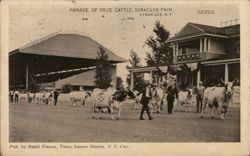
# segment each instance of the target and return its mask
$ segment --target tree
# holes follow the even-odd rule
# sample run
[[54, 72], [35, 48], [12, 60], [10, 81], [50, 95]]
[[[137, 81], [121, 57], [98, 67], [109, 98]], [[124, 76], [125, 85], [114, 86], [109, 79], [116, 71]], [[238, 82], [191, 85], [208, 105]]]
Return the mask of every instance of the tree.
[[[141, 66], [140, 61], [141, 59], [135, 51], [131, 50], [130, 52], [130, 56], [129, 63], [130, 61], [130, 66], [127, 66], [127, 68], [134, 68], [139, 67]], [[143, 88], [145, 86], [144, 81], [143, 75], [144, 76], [142, 73], [134, 73], [134, 88], [135, 90], [139, 90]], [[126, 81], [129, 86], [131, 85], [131, 73], [127, 75]]]
[[31, 77], [30, 75], [29, 80], [29, 91], [33, 93], [34, 93], [38, 92], [40, 87], [37, 82], [32, 75]]
[[62, 88], [62, 93], [70, 93], [73, 89], [73, 87], [69, 84], [71, 83], [67, 83], [63, 85]]
[[96, 68], [95, 83], [97, 88], [105, 89], [108, 88], [112, 80], [111, 73], [111, 64], [108, 60], [108, 55], [106, 53], [105, 49], [103, 47], [99, 47], [99, 51], [97, 51], [96, 64]]
[[123, 90], [124, 89], [123, 82], [122, 78], [118, 76], [116, 78], [116, 89], [119, 90]]
[[[148, 66], [155, 66], [157, 69], [158, 70], [153, 73], [156, 74], [155, 80], [158, 82], [160, 77], [161, 77], [168, 74], [169, 73], [173, 72], [172, 64], [173, 62], [173, 53], [169, 43], [167, 43], [167, 41], [170, 35], [170, 32], [159, 22], [161, 21], [156, 21], [155, 26], [153, 30], [155, 37], [154, 36], [150, 36], [145, 42], [145, 43], [151, 50], [150, 54], [148, 51], [145, 61], [146, 60]], [[166, 72], [162, 71], [159, 67], [161, 66], [167, 66], [167, 70]]]
[[171, 65], [172, 63], [172, 50], [169, 43], [167, 43], [167, 41], [170, 35], [170, 32], [159, 22], [161, 21], [156, 21], [153, 31], [156, 37], [152, 36], [151, 36], [146, 40], [145, 44], [148, 45], [149, 48], [151, 48], [151, 52], [149, 53], [147, 53], [146, 61], [149, 66], [157, 64], [158, 66], [165, 65]]

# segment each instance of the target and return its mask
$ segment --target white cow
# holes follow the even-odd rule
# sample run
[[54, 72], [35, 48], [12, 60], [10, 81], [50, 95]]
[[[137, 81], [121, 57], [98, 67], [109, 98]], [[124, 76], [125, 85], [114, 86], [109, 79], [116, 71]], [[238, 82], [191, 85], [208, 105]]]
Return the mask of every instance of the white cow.
[[[161, 109], [162, 111], [163, 109], [163, 104], [165, 97], [166, 94], [164, 89], [161, 87], [157, 87], [151, 90], [151, 95], [152, 97], [149, 102], [149, 107], [151, 112], [155, 112], [159, 113]], [[135, 96], [133, 104], [132, 109], [141, 108], [141, 106], [140, 101], [141, 103], [142, 94], [136, 95], [140, 92], [135, 90], [134, 92], [133, 90], [133, 92]]]
[[[127, 99], [127, 95], [133, 98], [135, 97], [133, 92], [128, 89], [129, 90], [123, 91], [115, 91], [115, 93], [110, 93], [110, 91], [108, 90], [104, 90], [98, 88], [94, 89], [92, 93], [91, 98], [93, 102], [93, 110], [92, 119], [95, 119], [95, 113], [100, 111], [101, 110], [106, 108], [107, 109], [110, 111], [112, 120], [114, 120], [114, 111], [116, 110], [118, 111], [117, 116], [117, 121], [118, 119], [119, 121], [122, 108], [122, 106], [123, 102]], [[100, 118], [102, 118], [101, 116]]]
[[53, 104], [53, 93], [51, 92], [45, 92], [44, 97], [45, 104], [50, 105], [48, 104]]
[[151, 113], [155, 112], [158, 113], [161, 111], [159, 110], [163, 110], [163, 106], [164, 100], [166, 95], [165, 90], [163, 87], [158, 86], [156, 87], [151, 89], [151, 98], [149, 102], [149, 108]]
[[26, 101], [26, 100], [28, 96], [26, 93], [19, 93], [19, 102], [23, 102]]
[[192, 95], [193, 97], [192, 90], [190, 89], [186, 91], [181, 91], [178, 93], [177, 106], [180, 105], [181, 105], [181, 110], [183, 111], [187, 111], [191, 112], [191, 107], [190, 107], [192, 103]]
[[84, 91], [73, 91], [69, 93], [70, 100], [72, 104], [72, 106], [81, 105], [83, 107], [88, 96], [89, 98], [90, 94], [91, 93]]
[[155, 112], [159, 113], [160, 111], [160, 106], [158, 102], [159, 101], [158, 97], [158, 93], [156, 89], [157, 88], [151, 88], [151, 98], [150, 98], [148, 106], [149, 106], [149, 109], [151, 113]]
[[34, 101], [35, 97], [35, 94], [33, 93], [27, 92], [28, 102], [30, 102]]
[[40, 104], [44, 104], [45, 102], [45, 92], [37, 92], [39, 93], [35, 93], [34, 98], [34, 102]]
[[164, 101], [166, 98], [166, 93], [164, 88], [159, 86], [157, 87], [156, 87], [158, 99], [158, 105], [160, 106], [160, 110], [163, 110], [163, 105]]
[[211, 109], [211, 118], [214, 118], [213, 110], [214, 106], [217, 110], [217, 107], [220, 107], [221, 111], [221, 119], [223, 120], [225, 119], [225, 115], [227, 111], [228, 106], [232, 103], [233, 90], [234, 84], [236, 81], [226, 83], [222, 80], [221, 80], [224, 85], [224, 87], [211, 87], [207, 88], [204, 92], [203, 103], [204, 105], [201, 112], [201, 116], [199, 117], [203, 117], [203, 112], [206, 107], [207, 103]]
[[[92, 119], [96, 118], [95, 117], [95, 113], [99, 113], [98, 112], [103, 110], [104, 109], [109, 109], [107, 110], [111, 111], [111, 105], [112, 101], [110, 93], [107, 93], [107, 91], [103, 89], [95, 88], [92, 93], [91, 97], [93, 105], [93, 109], [92, 112], [93, 110]], [[114, 118], [112, 115], [112, 119]]]

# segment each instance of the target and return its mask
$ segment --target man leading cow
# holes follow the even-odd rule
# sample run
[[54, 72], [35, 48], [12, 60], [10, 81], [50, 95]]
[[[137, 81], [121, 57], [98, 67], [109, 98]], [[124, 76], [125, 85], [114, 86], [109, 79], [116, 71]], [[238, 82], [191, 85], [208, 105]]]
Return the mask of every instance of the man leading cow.
[[150, 115], [149, 108], [149, 106], [148, 106], [150, 98], [151, 98], [151, 85], [153, 85], [149, 82], [147, 82], [146, 85], [146, 87], [140, 91], [137, 95], [137, 96], [141, 94], [142, 94], [141, 102], [142, 106], [141, 112], [140, 114], [140, 118], [138, 119], [142, 120], [146, 120], [143, 117], [144, 111], [146, 111], [148, 115], [149, 120], [155, 119]]

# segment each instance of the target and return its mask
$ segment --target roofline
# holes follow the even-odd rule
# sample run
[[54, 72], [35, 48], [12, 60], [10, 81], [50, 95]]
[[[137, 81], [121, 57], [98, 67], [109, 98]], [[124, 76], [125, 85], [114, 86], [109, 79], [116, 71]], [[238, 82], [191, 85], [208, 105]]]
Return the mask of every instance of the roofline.
[[[225, 63], [229, 64], [233, 64], [238, 63], [240, 62], [240, 58], [234, 58], [232, 59], [227, 59], [219, 60], [205, 61], [201, 62], [200, 61], [201, 65], [207, 66], [205, 65], [214, 65], [225, 64]], [[128, 68], [129, 72], [147, 72], [151, 70], [156, 70], [158, 69], [154, 66], [144, 66], [142, 67]], [[171, 64], [175, 66], [177, 65], [188, 64], [191, 64], [189, 63], [180, 63], [178, 64]], [[169, 67], [165, 65], [163, 66], [159, 66], [159, 68], [164, 68]], [[199, 63], [197, 62], [192, 62], [195, 63]]]
[[[78, 59], [84, 59], [93, 60], [97, 60], [93, 58], [89, 58], [75, 57], [62, 56], [58, 55], [48, 55], [40, 54], [28, 53], [22, 52], [17, 49], [18, 50], [13, 51], [9, 53], [9, 56], [11, 56], [17, 53], [25, 54], [30, 55], [46, 56], [63, 57], [65, 58]], [[122, 58], [120, 58], [124, 60], [122, 61], [113, 60], [109, 60], [107, 61], [114, 62], [115, 62], [115, 64], [124, 62], [128, 62], [128, 60]]]
[[[128, 68], [128, 71], [131, 72], [143, 72], [154, 71], [158, 71], [158, 69], [154, 66], [141, 66], [143, 67], [138, 67]], [[168, 66], [166, 65], [162, 65], [164, 66], [159, 66], [159, 68], [168, 68]]]
[[[97, 44], [101, 45], [100, 46], [105, 48], [111, 53], [122, 60], [124, 60], [120, 62], [127, 62], [129, 61], [119, 56], [114, 53], [109, 49], [104, 46], [90, 37], [88, 36], [83, 36], [91, 40]], [[84, 35], [79, 35], [82, 36]], [[76, 35], [78, 35], [77, 33]]]
[[203, 32], [205, 31], [193, 25], [193, 23], [189, 22], [185, 24], [182, 28], [183, 29], [180, 29], [178, 33], [179, 33], [188, 25], [190, 25], [195, 28]]
[[[27, 44], [23, 46], [21, 46], [21, 47], [10, 52], [9, 51], [9, 56], [11, 56], [19, 52], [20, 53], [25, 53], [21, 50], [24, 49], [28, 47], [30, 47], [36, 44], [38, 44], [50, 38], [54, 37], [58, 35], [65, 35], [69, 34], [74, 35], [72, 34], [82, 36], [87, 38], [104, 48], [108, 50], [109, 52], [110, 53], [115, 56], [119, 58], [121, 60], [119, 61], [112, 60], [110, 61], [121, 62], [128, 62], [128, 60], [121, 57], [112, 52], [111, 50], [104, 46], [87, 35], [77, 34], [79, 33], [74, 32], [68, 33], [70, 32], [65, 33], [61, 31], [60, 31], [53, 33], [45, 36]], [[41, 54], [26, 53], [24, 54], [28, 54], [39, 55]], [[58, 56], [56, 55], [46, 55], [49, 56]], [[64, 57], [66, 56], [61, 56]], [[42, 53], [41, 55], [43, 55]]]
[[240, 58], [233, 58], [235, 59], [231, 59], [217, 60], [207, 61], [201, 62], [201, 65], [211, 65], [218, 64], [222, 64], [226, 63], [231, 64], [240, 62]]
[[25, 46], [21, 46], [20, 48], [17, 49], [21, 50], [25, 48], [30, 47], [36, 44], [38, 44], [50, 38], [60, 34], [60, 32], [54, 32], [56, 33], [52, 33], [42, 37], [33, 41], [29, 43], [24, 45]]
[[217, 37], [224, 38], [229, 38], [229, 36], [221, 35], [214, 34], [210, 33], [201, 33], [203, 34], [194, 35], [190, 36], [189, 34], [189, 36], [176, 39], [172, 39], [170, 38], [168, 42], [167, 40], [168, 44], [170, 42], [174, 42], [182, 40], [189, 39], [197, 37], [206, 36], [206, 35], [209, 36]]
[[194, 25], [196, 23], [187, 23], [189, 24], [197, 29], [198, 29], [203, 32], [204, 32], [206, 31]]
[[10, 52], [9, 51], [9, 56], [11, 56], [19, 52], [19, 49], [16, 49], [14, 50]]
[[195, 24], [203, 26], [207, 26], [215, 28], [220, 28], [218, 29], [223, 28], [225, 27], [221, 27], [209, 25], [197, 23], [189, 22], [191, 24], [195, 25]]
[[[211, 32], [209, 33], [195, 25], [195, 24], [200, 25], [207, 26], [215, 28], [222, 29], [226, 28], [241, 25], [239, 24], [234, 25], [223, 27], [219, 27], [208, 25], [196, 23], [188, 22], [188, 23], [183, 26], [183, 28], [178, 32], [180, 32], [188, 25], [190, 25], [197, 29], [198, 29], [203, 32], [203, 33], [201, 33], [202, 34], [192, 36], [188, 35], [188, 37], [186, 37], [178, 36], [181, 38], [177, 39], [171, 39], [170, 37], [169, 41], [166, 41], [168, 42], [171, 41], [169, 42], [173, 42], [181, 40], [195, 37], [203, 35], [203, 34], [204, 33], [204, 35], [208, 35], [212, 36], [219, 37], [227, 38], [240, 36], [240, 34], [236, 33], [238, 34], [230, 35], [222, 35], [211, 33]], [[176, 37], [178, 37], [177, 35]], [[174, 38], [173, 36], [172, 38]]]

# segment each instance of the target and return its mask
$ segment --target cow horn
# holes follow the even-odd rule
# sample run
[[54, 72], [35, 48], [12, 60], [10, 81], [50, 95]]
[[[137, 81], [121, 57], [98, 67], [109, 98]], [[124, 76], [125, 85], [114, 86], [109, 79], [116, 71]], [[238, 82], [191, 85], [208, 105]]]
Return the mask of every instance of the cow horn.
[[225, 83], [221, 77], [221, 81], [225, 86]]

